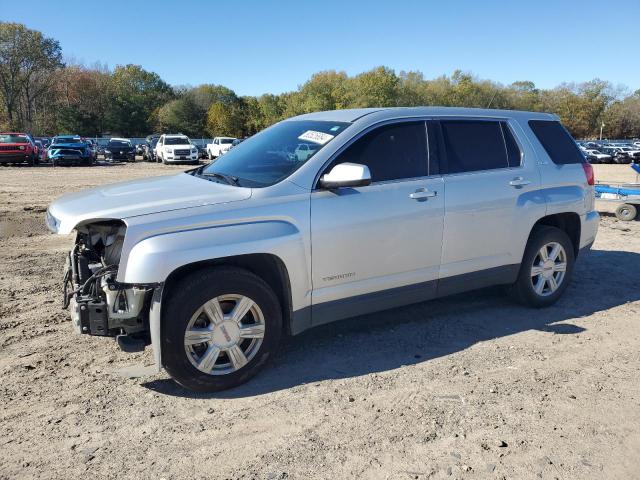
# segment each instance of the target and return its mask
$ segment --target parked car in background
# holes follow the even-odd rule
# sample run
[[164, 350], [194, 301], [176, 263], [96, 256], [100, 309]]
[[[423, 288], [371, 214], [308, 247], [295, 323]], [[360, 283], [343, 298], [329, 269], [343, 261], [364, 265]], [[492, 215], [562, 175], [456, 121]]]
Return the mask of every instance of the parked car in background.
[[156, 158], [155, 151], [159, 137], [153, 137], [152, 139], [147, 141], [144, 145], [143, 160], [149, 162], [157, 162]]
[[89, 166], [93, 164], [94, 158], [88, 144], [78, 135], [60, 135], [53, 138], [52, 142], [47, 151], [47, 157], [53, 166], [81, 164]]
[[116, 161], [135, 162], [135, 148], [128, 139], [115, 137], [110, 139], [108, 144], [106, 145], [104, 153], [107, 160], [112, 161]]
[[307, 160], [310, 157], [319, 149], [319, 145], [315, 144], [307, 143], [299, 143], [294, 150], [292, 159], [299, 162]]
[[36, 148], [36, 152], [37, 158], [41, 161], [43, 161], [43, 157], [44, 153], [46, 150], [44, 146], [40, 140], [34, 140], [34, 143]]
[[206, 159], [208, 158], [205, 145], [199, 142], [195, 142], [192, 140], [193, 143], [196, 147], [198, 151], [198, 158], [201, 159]]
[[161, 134], [153, 134], [146, 137], [143, 146], [143, 161], [153, 162], [157, 161], [155, 154], [155, 150], [156, 146]]
[[159, 139], [155, 151], [157, 160], [165, 164], [172, 163], [199, 163], [198, 150], [196, 146], [192, 144], [190, 140], [187, 136], [179, 134], [163, 134]]
[[207, 154], [209, 159], [214, 159], [222, 155], [230, 150], [234, 141], [238, 139], [232, 137], [215, 137], [212, 143], [206, 145]]
[[[220, 391], [246, 382], [272, 358], [284, 334], [294, 334], [333, 321], [493, 285], [507, 285], [515, 300], [534, 308], [548, 307], [560, 299], [572, 280], [575, 263], [594, 242], [600, 219], [595, 207], [593, 171], [555, 114], [460, 108], [373, 108], [312, 113], [286, 120], [260, 132], [214, 162], [183, 173], [99, 187], [60, 198], [49, 206], [46, 217], [49, 229], [62, 235], [77, 230], [65, 277], [65, 297], [76, 333], [116, 337], [122, 349], [136, 352], [151, 344], [158, 369], [163, 367], [181, 385], [199, 391]], [[300, 143], [317, 144], [314, 153], [295, 163], [289, 157]]]
[[624, 164], [628, 164], [632, 162], [632, 157], [630, 154], [631, 149], [623, 147], [617, 146], [608, 147], [608, 149], [604, 151], [612, 155], [615, 163]]
[[0, 133], [0, 163], [25, 163], [31, 166], [39, 163], [39, 159], [37, 146], [28, 134], [16, 132], [9, 132], [5, 133]]
[[640, 148], [635, 147], [633, 144], [629, 143], [622, 146], [621, 147], [622, 150], [630, 157], [632, 161], [636, 163], [640, 162]]
[[82, 139], [88, 146], [92, 156], [94, 163], [97, 158], [98, 153], [97, 148], [96, 142], [93, 139], [89, 138], [82, 138]]
[[51, 139], [52, 138], [39, 136], [40, 137], [35, 137], [34, 140], [36, 140], [40, 141], [45, 149], [51, 144]]
[[237, 139], [233, 140], [233, 141], [230, 148], [231, 149], [237, 146], [245, 140], [245, 138], [241, 139]]
[[611, 155], [603, 153], [598, 150], [594, 149], [586, 149], [584, 152], [588, 159], [590, 163], [612, 163], [613, 159]]

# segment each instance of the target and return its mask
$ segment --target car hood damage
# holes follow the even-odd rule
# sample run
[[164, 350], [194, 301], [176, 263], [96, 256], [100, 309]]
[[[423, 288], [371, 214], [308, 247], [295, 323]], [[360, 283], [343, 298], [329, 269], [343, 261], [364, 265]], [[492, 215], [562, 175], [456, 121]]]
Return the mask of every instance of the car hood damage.
[[240, 201], [250, 198], [252, 189], [216, 183], [182, 173], [177, 175], [157, 177], [108, 185], [63, 196], [52, 203], [47, 211], [47, 226], [56, 233], [68, 234], [78, 225], [92, 221], [121, 219], [173, 210]]

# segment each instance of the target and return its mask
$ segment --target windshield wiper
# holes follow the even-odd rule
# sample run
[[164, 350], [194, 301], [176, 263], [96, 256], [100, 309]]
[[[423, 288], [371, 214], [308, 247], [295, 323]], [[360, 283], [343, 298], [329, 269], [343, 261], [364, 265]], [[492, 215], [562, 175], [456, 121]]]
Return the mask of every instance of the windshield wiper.
[[226, 174], [214, 172], [210, 173], [211, 172], [205, 172], [207, 173], [202, 173], [199, 175], [206, 177], [213, 177], [221, 179], [226, 183], [230, 185], [237, 186], [239, 186], [238, 180], [239, 181], [238, 177]]

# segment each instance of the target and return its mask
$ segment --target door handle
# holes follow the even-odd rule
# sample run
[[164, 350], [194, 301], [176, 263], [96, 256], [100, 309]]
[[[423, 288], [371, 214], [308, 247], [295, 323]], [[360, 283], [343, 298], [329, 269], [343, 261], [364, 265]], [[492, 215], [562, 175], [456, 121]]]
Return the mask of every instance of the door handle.
[[409, 195], [409, 198], [416, 200], [425, 200], [425, 199], [437, 196], [437, 191], [430, 191], [426, 188], [419, 188], [414, 192]]
[[525, 186], [531, 183], [531, 181], [527, 180], [526, 180], [522, 177], [516, 177], [508, 183], [510, 184], [508, 185], [515, 187], [520, 187]]

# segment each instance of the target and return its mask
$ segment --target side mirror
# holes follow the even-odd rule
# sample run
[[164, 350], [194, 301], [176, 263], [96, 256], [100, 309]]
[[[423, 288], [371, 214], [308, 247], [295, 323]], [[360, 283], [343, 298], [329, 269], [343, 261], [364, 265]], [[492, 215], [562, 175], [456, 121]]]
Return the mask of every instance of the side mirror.
[[343, 187], [357, 187], [366, 186], [371, 184], [371, 176], [369, 168], [365, 165], [350, 163], [342, 163], [333, 167], [330, 172], [322, 176], [319, 183], [323, 188], [330, 189], [335, 189]]

